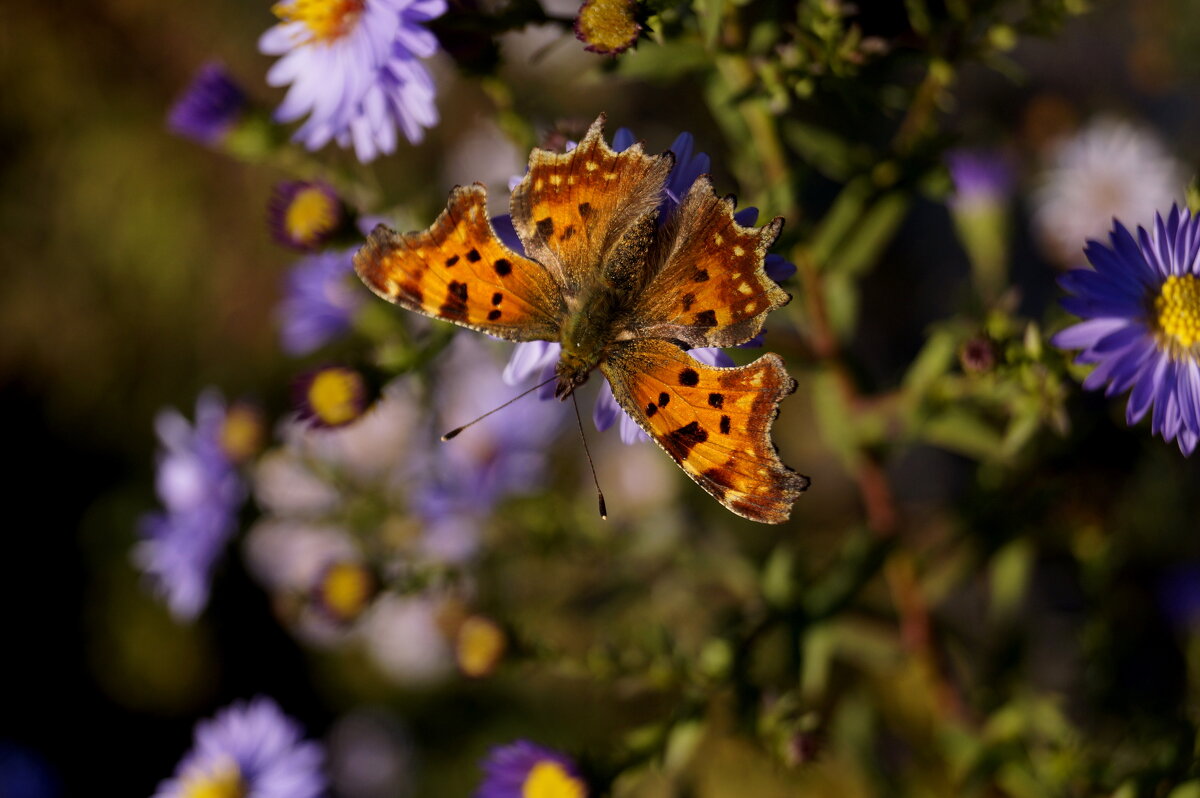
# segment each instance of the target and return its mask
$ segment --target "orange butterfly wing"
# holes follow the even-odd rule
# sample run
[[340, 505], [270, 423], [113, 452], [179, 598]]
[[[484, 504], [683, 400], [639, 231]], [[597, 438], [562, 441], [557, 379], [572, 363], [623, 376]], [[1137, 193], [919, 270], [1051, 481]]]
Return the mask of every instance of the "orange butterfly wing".
[[734, 513], [755, 521], [780, 524], [788, 519], [795, 499], [809, 486], [809, 479], [784, 466], [776, 452], [769, 433], [781, 400], [796, 389], [779, 356], [768, 353], [749, 365], [732, 368], [716, 368], [700, 363], [671, 342], [648, 339], [616, 343], [601, 367], [619, 404], [693, 480]]
[[706, 175], [696, 180], [675, 214], [673, 237], [667, 239], [661, 265], [642, 295], [631, 316], [630, 330], [635, 337], [675, 339], [694, 347], [727, 347], [743, 343], [761, 332], [767, 313], [789, 302], [790, 296], [764, 273], [765, 256], [782, 228], [782, 218], [777, 218], [761, 228], [745, 227], [735, 221], [733, 198], [717, 198]]
[[555, 272], [571, 297], [598, 272], [619, 242], [659, 206], [666, 178], [672, 167], [673, 155], [647, 156], [638, 143], [617, 154], [605, 141], [601, 130], [605, 117], [601, 113], [577, 147], [564, 155], [536, 148], [530, 156], [528, 172], [513, 191], [510, 208], [514, 226], [528, 254]]
[[486, 206], [486, 193], [482, 184], [452, 189], [447, 207], [427, 231], [402, 235], [380, 224], [369, 236], [366, 244], [354, 256], [355, 269], [362, 280], [380, 297], [414, 311], [513, 341], [557, 340], [565, 310], [561, 286], [541, 264], [515, 253], [501, 242], [491, 225]]

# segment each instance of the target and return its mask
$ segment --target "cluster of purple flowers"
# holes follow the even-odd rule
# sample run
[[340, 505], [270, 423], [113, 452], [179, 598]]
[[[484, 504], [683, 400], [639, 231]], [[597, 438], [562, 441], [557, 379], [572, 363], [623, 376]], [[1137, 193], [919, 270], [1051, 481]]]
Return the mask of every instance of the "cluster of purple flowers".
[[[427, 539], [445, 555], [476, 538], [481, 524], [503, 498], [525, 492], [542, 483], [548, 463], [548, 449], [564, 417], [561, 407], [541, 407], [519, 402], [499, 413], [485, 418], [449, 444], [440, 446], [413, 484], [414, 508], [428, 525]], [[482, 341], [469, 333], [456, 336], [445, 357], [438, 387], [439, 416], [446, 429], [484, 414], [502, 404], [512, 394]]]
[[141, 540], [133, 551], [136, 564], [151, 578], [157, 592], [163, 596], [174, 616], [181, 619], [193, 619], [207, 604], [212, 571], [216, 562], [236, 528], [237, 514], [245, 496], [246, 488], [225, 445], [223, 435], [228, 411], [222, 398], [210, 390], [199, 397], [194, 426], [175, 410], [162, 410], [154, 424], [162, 446], [156, 477], [156, 489], [164, 509], [143, 517], [140, 526]]

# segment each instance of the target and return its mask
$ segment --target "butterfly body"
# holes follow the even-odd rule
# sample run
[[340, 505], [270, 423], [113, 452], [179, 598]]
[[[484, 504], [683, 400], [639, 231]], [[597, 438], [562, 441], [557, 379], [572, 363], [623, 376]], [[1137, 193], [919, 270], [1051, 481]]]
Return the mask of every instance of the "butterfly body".
[[568, 300], [568, 307], [577, 306], [565, 316], [560, 340], [561, 352], [556, 369], [557, 382], [555, 395], [564, 401], [603, 362], [612, 344], [630, 335], [628, 324], [631, 313], [651, 271], [648, 259], [653, 244], [656, 210], [635, 224], [632, 235], [620, 242], [612, 255], [580, 285], [579, 295]]
[[735, 346], [760, 333], [767, 313], [791, 298], [764, 273], [763, 262], [783, 223], [778, 218], [760, 228], [743, 227], [733, 217], [733, 200], [716, 196], [706, 175], [698, 179], [665, 224], [658, 221], [665, 183], [674, 161], [670, 152], [650, 157], [637, 144], [617, 154], [602, 139], [602, 115], [575, 149], [565, 154], [534, 150], [528, 173], [513, 191], [510, 207], [513, 224], [525, 250], [523, 255], [505, 246], [490, 224], [482, 185], [454, 188], [446, 210], [427, 231], [400, 235], [380, 225], [355, 257], [356, 271], [379, 296], [415, 311], [515, 341], [546, 340], [561, 343], [555, 395], [565, 400], [598, 368], [608, 380], [619, 404], [692, 479], [736, 514], [775, 524], [787, 520], [792, 504], [809, 482], [780, 462], [769, 433], [780, 401], [796, 388], [777, 355], [767, 354], [747, 366], [723, 369], [704, 365], [686, 353], [686, 348]]

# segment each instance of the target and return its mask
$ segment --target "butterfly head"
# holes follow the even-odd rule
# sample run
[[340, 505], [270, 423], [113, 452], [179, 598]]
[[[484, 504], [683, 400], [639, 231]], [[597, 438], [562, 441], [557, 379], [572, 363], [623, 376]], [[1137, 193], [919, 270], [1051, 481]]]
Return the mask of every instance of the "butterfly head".
[[557, 380], [554, 396], [564, 402], [575, 390], [586, 382], [592, 370], [596, 367], [597, 363], [594, 359], [585, 357], [578, 353], [564, 347], [555, 369]]

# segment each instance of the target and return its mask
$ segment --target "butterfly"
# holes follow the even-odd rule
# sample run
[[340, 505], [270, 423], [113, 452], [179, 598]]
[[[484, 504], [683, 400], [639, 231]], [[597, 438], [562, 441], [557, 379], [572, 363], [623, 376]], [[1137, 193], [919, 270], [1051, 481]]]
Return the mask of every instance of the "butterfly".
[[658, 221], [665, 183], [673, 165], [674, 154], [647, 155], [639, 142], [618, 154], [604, 141], [602, 113], [573, 151], [563, 154], [534, 148], [526, 175], [511, 193], [510, 213], [525, 255], [506, 247], [491, 226], [483, 184], [453, 188], [446, 208], [427, 231], [400, 234], [380, 224], [353, 258], [357, 274], [378, 296], [413, 311], [513, 341], [552, 340], [563, 347], [555, 369], [555, 395], [564, 401], [598, 368], [607, 379], [619, 404], [693, 480], [734, 513], [758, 522], [786, 522], [794, 502], [810, 481], [782, 463], [770, 435], [781, 400], [797, 388], [778, 355], [768, 354], [743, 367], [715, 368], [694, 360], [685, 350], [692, 347], [729, 347], [745, 342], [761, 332], [767, 313], [787, 303], [791, 297], [764, 273], [764, 257], [782, 229], [782, 217], [759, 228], [741, 226], [734, 218], [735, 200], [715, 195], [708, 175], [698, 177], [666, 225]]

